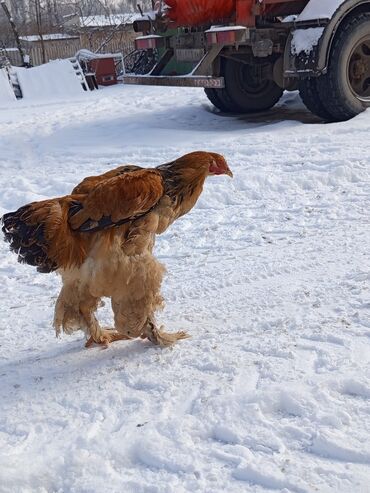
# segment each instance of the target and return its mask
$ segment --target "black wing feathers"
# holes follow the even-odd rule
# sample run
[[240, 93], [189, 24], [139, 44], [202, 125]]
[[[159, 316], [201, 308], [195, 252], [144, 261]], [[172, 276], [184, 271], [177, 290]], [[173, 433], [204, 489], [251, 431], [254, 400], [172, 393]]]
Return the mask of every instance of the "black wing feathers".
[[26, 222], [30, 212], [30, 205], [26, 205], [16, 211], [5, 214], [2, 218], [2, 230], [6, 240], [10, 245], [10, 250], [18, 254], [18, 262], [37, 267], [38, 272], [47, 273], [56, 270], [57, 266], [48, 257], [45, 248], [44, 226], [42, 223], [34, 224], [30, 224]]

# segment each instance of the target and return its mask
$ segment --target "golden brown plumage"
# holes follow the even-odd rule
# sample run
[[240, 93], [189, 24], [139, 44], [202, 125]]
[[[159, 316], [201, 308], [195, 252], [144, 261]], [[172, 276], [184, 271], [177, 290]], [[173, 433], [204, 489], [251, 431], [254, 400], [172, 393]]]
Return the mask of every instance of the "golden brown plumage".
[[[3, 231], [11, 249], [17, 253], [19, 261], [36, 266], [40, 272], [60, 271], [63, 281], [63, 286], [56, 305], [54, 324], [58, 335], [62, 330], [68, 333], [82, 328], [90, 337], [88, 342], [107, 343], [113, 340], [147, 336], [155, 344], [168, 345], [187, 335], [183, 333], [166, 334], [155, 327], [154, 313], [163, 303], [160, 291], [164, 268], [152, 255], [155, 235], [164, 232], [173, 221], [189, 211], [194, 206], [202, 191], [206, 176], [221, 174], [232, 175], [223, 156], [214, 153], [194, 152], [169, 163], [153, 168], [146, 169], [131, 165], [123, 166], [102, 175], [85, 178], [68, 196], [29, 204], [3, 216]], [[115, 318], [115, 331], [108, 331], [101, 328], [94, 314], [102, 297], [110, 297]]]
[[131, 171], [134, 171], [142, 169], [141, 167], [133, 165], [124, 165], [109, 171], [103, 174], [95, 176], [88, 177], [84, 179], [81, 183], [76, 186], [71, 193], [72, 195], [77, 194], [84, 194], [89, 192], [97, 185], [103, 181], [107, 179], [115, 177]]

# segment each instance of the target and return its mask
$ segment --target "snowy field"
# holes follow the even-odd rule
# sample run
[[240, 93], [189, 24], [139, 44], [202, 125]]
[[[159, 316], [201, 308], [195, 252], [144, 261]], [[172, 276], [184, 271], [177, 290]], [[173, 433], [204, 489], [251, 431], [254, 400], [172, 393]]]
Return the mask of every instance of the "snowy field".
[[[224, 153], [235, 176], [210, 178], [197, 207], [157, 240], [156, 253], [168, 269], [163, 289], [167, 305], [159, 320], [170, 330], [186, 329], [193, 337], [169, 349], [159, 349], [144, 341], [116, 342], [108, 350], [84, 348], [83, 334], [56, 339], [52, 329], [53, 306], [61, 283], [56, 275], [37, 274], [33, 268], [19, 264], [4, 242], [0, 242], [1, 308], [0, 329], [0, 493], [234, 493], [239, 492], [326, 493], [366, 493], [370, 491], [370, 172], [370, 110], [347, 123], [324, 125], [307, 112], [295, 94], [286, 95], [279, 108], [258, 117], [218, 116], [200, 90], [120, 86], [85, 95], [68, 102], [16, 102], [0, 105], [0, 215], [31, 201], [67, 194], [82, 177], [105, 171], [123, 163], [154, 166], [194, 150], [209, 150]], [[108, 305], [99, 314], [104, 326], [113, 323]]]

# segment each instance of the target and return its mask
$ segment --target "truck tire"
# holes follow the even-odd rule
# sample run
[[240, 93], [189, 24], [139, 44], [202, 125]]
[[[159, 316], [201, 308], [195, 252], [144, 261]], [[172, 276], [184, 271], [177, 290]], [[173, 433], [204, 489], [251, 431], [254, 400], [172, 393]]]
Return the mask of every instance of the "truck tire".
[[350, 18], [339, 30], [334, 40], [330, 55], [327, 73], [317, 78], [317, 86], [321, 101], [325, 101], [325, 106], [331, 117], [331, 121], [345, 121], [355, 116], [370, 106], [370, 13], [363, 13]]
[[227, 113], [236, 113], [240, 112], [239, 107], [235, 104], [231, 100], [225, 89], [219, 89], [205, 88], [205, 92], [208, 98], [213, 105], [221, 111]]
[[274, 106], [279, 100], [283, 93], [283, 89], [278, 86], [273, 80], [267, 79], [262, 79], [258, 74], [258, 65], [248, 65], [233, 60], [227, 59], [224, 65], [224, 74], [226, 91], [232, 101], [238, 108], [239, 112], [247, 113], [264, 111]]
[[321, 99], [317, 86], [317, 78], [304, 78], [299, 83], [299, 92], [302, 100], [305, 105], [312, 113], [325, 120], [331, 120], [331, 115], [324, 105]]

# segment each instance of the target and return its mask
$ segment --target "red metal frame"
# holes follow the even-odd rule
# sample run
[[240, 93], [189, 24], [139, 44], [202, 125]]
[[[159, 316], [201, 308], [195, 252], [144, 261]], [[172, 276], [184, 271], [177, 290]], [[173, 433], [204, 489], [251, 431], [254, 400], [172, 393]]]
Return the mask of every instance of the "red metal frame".
[[162, 47], [164, 44], [164, 38], [156, 35], [152, 35], [154, 36], [147, 36], [139, 37], [135, 39], [135, 46], [136, 50], [154, 49], [157, 48]]
[[234, 45], [242, 40], [242, 38], [246, 31], [246, 29], [235, 28], [235, 26], [230, 26], [229, 29], [212, 30], [206, 31], [208, 45]]
[[236, 23], [250, 27], [255, 26], [255, 16], [253, 12], [254, 3], [253, 0], [236, 0]]
[[280, 15], [289, 8], [293, 12], [298, 14], [302, 9], [307, 4], [309, 0], [236, 0], [236, 23], [250, 27], [254, 27], [256, 23], [256, 16], [267, 15], [265, 14], [274, 15]]
[[276, 16], [294, 14], [299, 14], [302, 10], [309, 0], [208, 0], [166, 0], [166, 5], [171, 8], [167, 12], [168, 17], [176, 26], [187, 25], [195, 25], [205, 23], [207, 19], [212, 22], [218, 20], [226, 23], [234, 21], [237, 24], [253, 28], [256, 24], [256, 16], [261, 16], [265, 15]]
[[283, 14], [288, 10], [297, 14], [301, 12], [304, 7], [308, 4], [309, 0], [260, 0], [262, 1], [256, 0], [256, 6], [258, 11], [258, 15], [268, 14], [272, 15], [276, 15]]
[[[273, 4], [283, 4], [287, 3], [292, 2], [298, 3], [297, 0], [262, 0], [261, 2], [257, 2], [261, 4], [261, 5], [266, 4], [264, 5]], [[307, 2], [308, 4], [308, 1]]]

